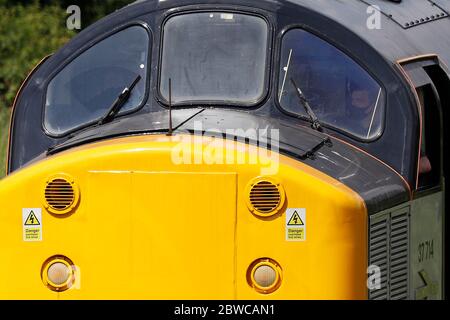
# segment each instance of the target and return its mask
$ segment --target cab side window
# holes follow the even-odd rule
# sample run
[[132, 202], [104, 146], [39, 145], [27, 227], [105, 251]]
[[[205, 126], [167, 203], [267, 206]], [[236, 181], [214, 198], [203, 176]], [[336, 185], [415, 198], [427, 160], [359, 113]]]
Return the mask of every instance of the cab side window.
[[47, 89], [44, 117], [44, 126], [49, 134], [59, 136], [97, 121], [105, 114], [119, 94], [135, 80], [139, 74], [142, 78], [135, 87], [128, 101], [121, 109], [121, 113], [127, 112], [137, 109], [143, 104], [146, 93], [147, 72], [150, 41], [149, 31], [140, 26], [132, 26], [116, 33], [101, 41], [82, 53], [61, 70], [50, 82]]
[[422, 127], [422, 136], [419, 161], [419, 190], [429, 189], [440, 185], [441, 169], [441, 143], [440, 120], [438, 102], [434, 93], [431, 85], [427, 85], [417, 89], [422, 111], [423, 126]]

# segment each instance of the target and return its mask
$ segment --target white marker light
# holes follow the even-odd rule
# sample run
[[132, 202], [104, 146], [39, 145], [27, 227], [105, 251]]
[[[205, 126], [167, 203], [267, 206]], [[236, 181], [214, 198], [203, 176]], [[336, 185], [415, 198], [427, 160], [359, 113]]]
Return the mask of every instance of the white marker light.
[[282, 271], [280, 266], [274, 260], [267, 258], [257, 260], [251, 264], [248, 270], [247, 276], [247, 280], [250, 286], [254, 288], [257, 291], [264, 294], [269, 294], [275, 291], [280, 287], [282, 279]]
[[64, 256], [53, 256], [46, 261], [43, 266], [41, 272], [42, 281], [46, 287], [53, 291], [62, 292], [70, 289], [75, 282], [75, 276], [76, 270], [74, 265], [72, 261], [68, 258]]
[[47, 273], [48, 280], [53, 284], [57, 286], [61, 286], [67, 283], [69, 280], [72, 274], [70, 267], [65, 264], [60, 262], [56, 262], [51, 265], [48, 270]]
[[276, 272], [272, 267], [265, 265], [264, 265], [257, 268], [254, 273], [254, 278], [259, 287], [266, 288], [270, 288], [275, 282], [277, 278], [277, 276]]

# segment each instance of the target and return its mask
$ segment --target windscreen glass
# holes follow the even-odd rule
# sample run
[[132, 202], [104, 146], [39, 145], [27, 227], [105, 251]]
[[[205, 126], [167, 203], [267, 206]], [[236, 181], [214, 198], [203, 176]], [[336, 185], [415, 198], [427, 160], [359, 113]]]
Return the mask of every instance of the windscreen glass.
[[384, 108], [382, 87], [361, 66], [341, 51], [320, 38], [306, 31], [299, 29], [293, 29], [284, 36], [282, 44], [281, 66], [279, 84], [279, 102], [283, 109], [293, 114], [308, 117], [304, 107], [297, 94], [293, 81], [303, 93], [320, 122], [326, 125], [338, 128], [362, 139], [373, 139], [381, 134]]
[[147, 30], [139, 26], [133, 26], [117, 33], [96, 44], [76, 58], [71, 62], [51, 80], [47, 90], [44, 123], [46, 130], [50, 133], [56, 135], [64, 134], [81, 126], [97, 121], [105, 114], [122, 91], [127, 87], [141, 74], [142, 78], [133, 90], [129, 99], [121, 109], [121, 113], [138, 108], [143, 102], [146, 92], [148, 54], [150, 39]]
[[172, 101], [177, 104], [201, 102], [206, 103], [227, 103], [249, 105], [257, 103], [263, 96], [265, 92], [265, 80], [268, 44], [268, 25], [262, 18], [250, 15], [220, 12], [201, 12], [174, 16], [167, 21], [164, 27], [164, 33], [160, 83], [160, 93], [165, 100], [169, 101], [169, 79], [172, 79]]

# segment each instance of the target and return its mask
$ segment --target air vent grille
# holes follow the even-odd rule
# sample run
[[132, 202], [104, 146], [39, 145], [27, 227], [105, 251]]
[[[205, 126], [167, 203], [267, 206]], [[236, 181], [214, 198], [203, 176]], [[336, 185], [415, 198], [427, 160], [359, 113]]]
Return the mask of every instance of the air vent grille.
[[271, 216], [279, 212], [284, 204], [285, 196], [284, 191], [280, 183], [271, 178], [256, 178], [248, 185], [247, 190], [248, 199], [247, 200], [247, 204], [251, 212], [257, 215], [265, 217]]
[[76, 193], [74, 187], [72, 183], [63, 178], [55, 178], [47, 182], [45, 189], [45, 200], [48, 207], [50, 209], [57, 212], [63, 212], [71, 209], [75, 203], [76, 197]]
[[250, 193], [250, 200], [254, 208], [260, 212], [265, 213], [269, 213], [276, 209], [280, 203], [281, 197], [279, 190], [277, 186], [268, 181], [261, 181], [253, 186]]
[[391, 222], [390, 257], [391, 255], [390, 268], [390, 299], [397, 300], [408, 298], [408, 216], [406, 212], [398, 215], [392, 215]]
[[369, 298], [372, 300], [399, 300], [408, 298], [409, 272], [409, 252], [408, 248], [409, 238], [409, 210], [406, 208], [397, 212], [375, 215], [370, 218], [369, 243], [369, 265], [379, 267], [381, 272], [381, 289], [369, 290]]
[[383, 300], [387, 299], [388, 295], [388, 283], [387, 279], [388, 263], [388, 256], [389, 252], [388, 243], [389, 245], [388, 236], [388, 215], [384, 215], [378, 219], [371, 219], [370, 240], [370, 260], [369, 264], [380, 267], [381, 274], [381, 289], [372, 290], [370, 293], [370, 298], [374, 300]]

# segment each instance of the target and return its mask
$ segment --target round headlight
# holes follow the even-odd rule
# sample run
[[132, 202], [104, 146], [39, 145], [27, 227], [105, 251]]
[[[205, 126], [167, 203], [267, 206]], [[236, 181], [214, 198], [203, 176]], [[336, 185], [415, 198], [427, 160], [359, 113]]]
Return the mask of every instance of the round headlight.
[[41, 275], [44, 283], [48, 288], [54, 291], [64, 291], [70, 288], [74, 281], [75, 275], [74, 266], [71, 260], [66, 257], [62, 256], [54, 256], [46, 261], [43, 266]]
[[248, 282], [250, 286], [254, 288], [258, 292], [266, 294], [271, 293], [275, 291], [280, 287], [282, 278], [281, 273], [281, 268], [278, 263], [271, 259], [266, 258], [257, 260], [250, 265], [247, 276]]
[[257, 285], [262, 288], [270, 288], [276, 282], [277, 278], [277, 274], [276, 270], [272, 267], [268, 265], [262, 265], [258, 267], [257, 267], [254, 272], [253, 277]]
[[48, 279], [51, 283], [55, 285], [60, 286], [66, 283], [70, 279], [71, 275], [71, 269], [66, 264], [59, 262], [54, 262], [49, 268], [47, 272]]

